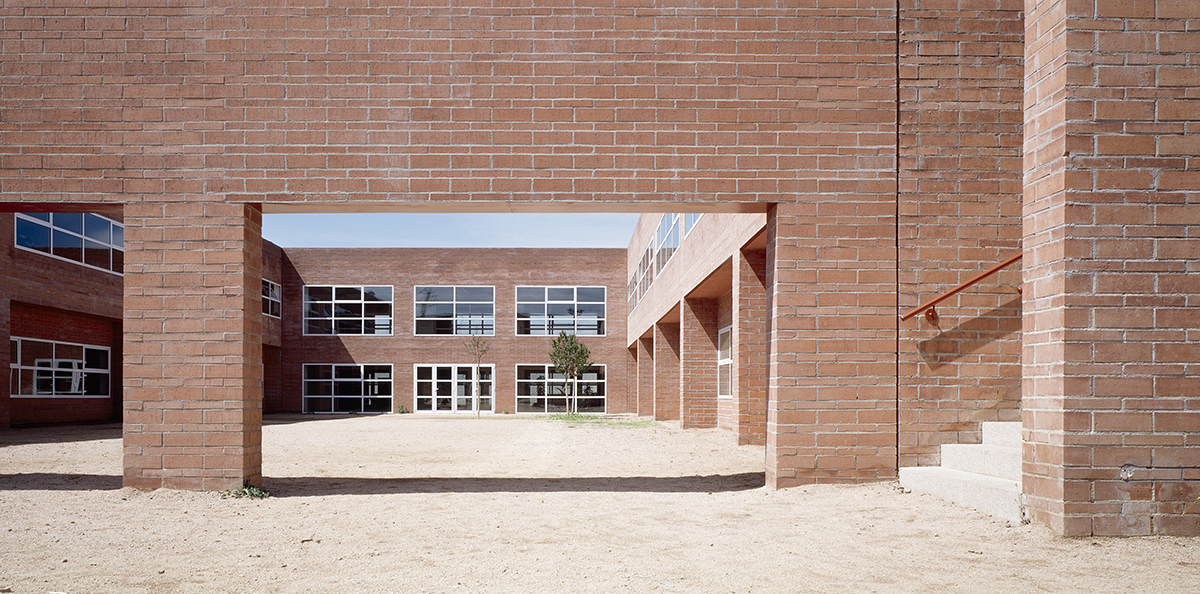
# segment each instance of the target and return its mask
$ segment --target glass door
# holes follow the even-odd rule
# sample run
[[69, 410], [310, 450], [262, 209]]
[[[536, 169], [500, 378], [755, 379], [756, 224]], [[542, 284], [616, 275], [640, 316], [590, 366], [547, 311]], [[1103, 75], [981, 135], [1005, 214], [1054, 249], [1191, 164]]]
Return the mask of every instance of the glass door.
[[[415, 372], [416, 412], [463, 413], [473, 413], [475, 400], [473, 392], [474, 367], [470, 365], [417, 365]], [[480, 366], [479, 389], [480, 412], [494, 412], [493, 385], [493, 365]]]

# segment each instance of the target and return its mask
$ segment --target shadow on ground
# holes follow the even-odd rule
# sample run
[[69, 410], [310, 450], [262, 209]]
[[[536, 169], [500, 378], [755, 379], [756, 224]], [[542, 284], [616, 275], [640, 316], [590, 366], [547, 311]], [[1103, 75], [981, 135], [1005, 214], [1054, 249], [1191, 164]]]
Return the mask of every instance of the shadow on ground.
[[264, 489], [279, 497], [338, 495], [364, 495], [430, 493], [487, 493], [510, 492], [514, 493], [585, 492], [681, 492], [726, 492], [752, 490], [765, 485], [765, 474], [760, 472], [738, 474], [676, 477], [654, 477], [648, 476], [622, 477], [528, 478], [448, 477], [438, 478], [374, 478], [328, 477], [264, 478]]
[[[762, 487], [765, 483], [764, 472], [738, 474], [677, 477], [648, 477], [510, 478], [470, 478], [466, 477], [420, 478], [291, 477], [264, 479], [264, 488], [276, 497], [348, 495], [463, 493], [637, 492], [656, 493], [702, 493], [744, 491]], [[46, 490], [59, 491], [94, 490], [114, 490], [122, 488], [122, 477], [115, 475], [37, 473], [0, 474], [0, 491]]]

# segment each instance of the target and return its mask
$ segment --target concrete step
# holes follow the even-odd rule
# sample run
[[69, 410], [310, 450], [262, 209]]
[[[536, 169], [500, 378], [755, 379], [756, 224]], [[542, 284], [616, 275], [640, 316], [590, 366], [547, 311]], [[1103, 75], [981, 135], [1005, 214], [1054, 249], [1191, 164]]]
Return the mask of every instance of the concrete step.
[[1020, 448], [989, 445], [946, 444], [941, 446], [941, 467], [961, 471], [980, 474], [992, 477], [1019, 482], [1021, 478], [1021, 452]]
[[1005, 447], [1018, 448], [1022, 447], [1021, 422], [982, 422], [983, 444]]
[[926, 493], [1010, 522], [1018, 525], [1023, 521], [1020, 504], [1020, 482], [1008, 480], [940, 467], [910, 467], [899, 469], [900, 484], [915, 493]]

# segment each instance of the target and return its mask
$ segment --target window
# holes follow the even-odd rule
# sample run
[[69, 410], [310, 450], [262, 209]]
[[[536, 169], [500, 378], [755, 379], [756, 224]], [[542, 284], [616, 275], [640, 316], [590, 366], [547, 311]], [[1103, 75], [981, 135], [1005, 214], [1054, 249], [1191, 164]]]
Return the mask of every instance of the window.
[[123, 270], [123, 225], [101, 216], [89, 213], [16, 213], [15, 218], [15, 241], [18, 248], [38, 252], [57, 258], [79, 263], [89, 267], [120, 274]]
[[[567, 412], [567, 383], [563, 374], [556, 372], [553, 365], [518, 365], [517, 370], [517, 413], [550, 413]], [[606, 398], [605, 365], [595, 365], [590, 368], [576, 381], [574, 395], [578, 400], [578, 411], [582, 413], [604, 413]]]
[[277, 318], [281, 317], [281, 286], [274, 282], [262, 279], [262, 314]]
[[[473, 365], [416, 365], [415, 370], [415, 412], [474, 412], [473, 383]], [[493, 412], [493, 365], [481, 365], [479, 381], [480, 395], [480, 412]]]
[[354, 412], [377, 413], [390, 412], [392, 408], [392, 368], [391, 364], [377, 365], [339, 364], [304, 364], [303, 369], [303, 411], [307, 413], [349, 413]]
[[682, 215], [683, 219], [683, 225], [684, 229], [683, 234], [686, 237], [690, 232], [698, 220], [702, 215], [702, 213], [685, 213]]
[[732, 397], [732, 327], [727, 327], [720, 330], [718, 336], [718, 351], [717, 358], [718, 380], [718, 386], [717, 393], [718, 397]]
[[414, 290], [414, 332], [418, 335], [494, 335], [494, 288], [479, 286], [416, 286]]
[[392, 335], [392, 286], [305, 286], [304, 291], [304, 335]]
[[661, 218], [656, 237], [658, 249], [656, 267], [660, 272], [679, 246], [680, 232], [678, 222], [681, 216], [677, 213], [667, 213]]
[[12, 397], [64, 397], [107, 398], [110, 394], [110, 348], [104, 347], [14, 337], [10, 341], [10, 393]]
[[517, 287], [517, 335], [548, 335], [555, 336], [562, 332], [579, 335], [605, 335], [605, 309], [606, 287]]

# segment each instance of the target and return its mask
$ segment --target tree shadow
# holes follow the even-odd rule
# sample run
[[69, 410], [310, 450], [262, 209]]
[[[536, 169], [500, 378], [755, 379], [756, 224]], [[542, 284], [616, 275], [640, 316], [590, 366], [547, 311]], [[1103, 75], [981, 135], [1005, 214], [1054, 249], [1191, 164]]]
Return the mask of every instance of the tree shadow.
[[420, 494], [455, 493], [529, 493], [586, 492], [699, 493], [726, 492], [751, 490], [765, 486], [765, 472], [752, 472], [739, 474], [674, 477], [656, 477], [646, 476], [624, 477], [527, 478], [459, 477], [368, 478], [348, 477], [265, 477], [263, 485], [274, 497], [287, 497], [341, 495]]

